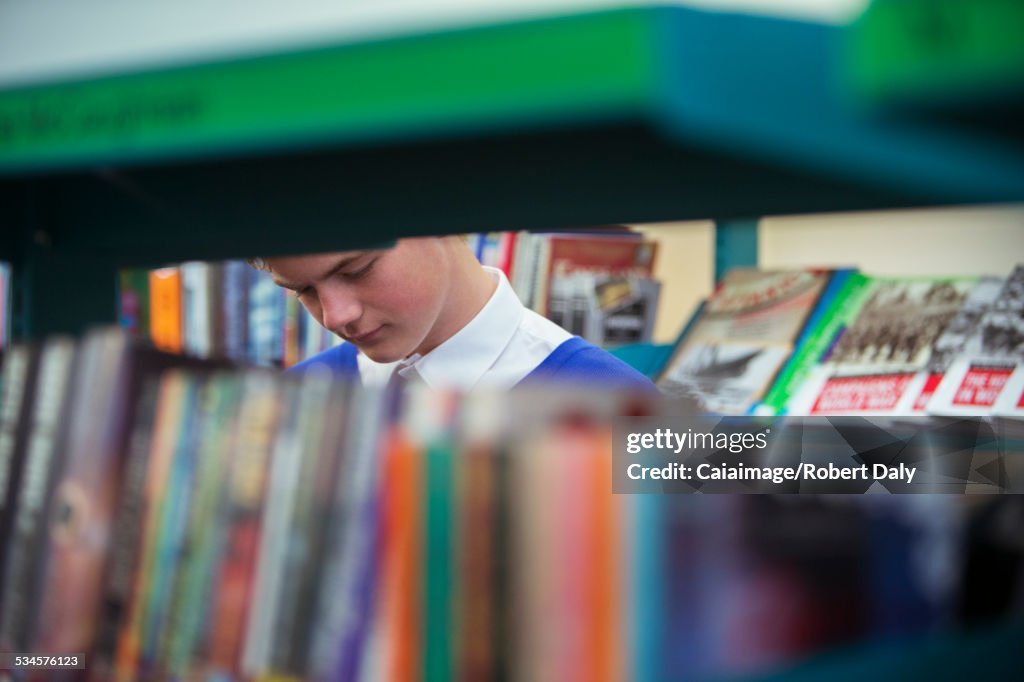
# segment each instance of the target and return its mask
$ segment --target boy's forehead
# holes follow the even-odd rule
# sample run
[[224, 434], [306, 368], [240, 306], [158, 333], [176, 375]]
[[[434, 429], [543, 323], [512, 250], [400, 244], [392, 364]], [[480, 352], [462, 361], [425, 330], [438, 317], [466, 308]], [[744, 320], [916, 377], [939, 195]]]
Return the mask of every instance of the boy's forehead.
[[349, 251], [264, 258], [267, 268], [277, 283], [283, 286], [302, 285], [321, 279], [330, 275], [366, 254], [365, 250]]

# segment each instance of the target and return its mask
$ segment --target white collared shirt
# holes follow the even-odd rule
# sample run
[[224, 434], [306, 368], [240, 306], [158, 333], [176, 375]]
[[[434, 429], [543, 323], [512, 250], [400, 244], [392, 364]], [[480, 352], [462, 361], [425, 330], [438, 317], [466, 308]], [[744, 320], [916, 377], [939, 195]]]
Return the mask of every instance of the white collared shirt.
[[520, 382], [561, 344], [571, 338], [571, 334], [554, 323], [522, 305], [504, 274], [498, 269], [484, 266], [485, 271], [498, 283], [496, 289], [486, 304], [467, 325], [426, 355], [415, 355], [397, 362], [378, 364], [360, 352], [356, 356], [362, 383], [369, 386], [385, 385], [395, 370], [405, 379], [422, 381], [432, 388], [451, 388], [467, 391], [479, 386], [503, 389], [510, 388]]

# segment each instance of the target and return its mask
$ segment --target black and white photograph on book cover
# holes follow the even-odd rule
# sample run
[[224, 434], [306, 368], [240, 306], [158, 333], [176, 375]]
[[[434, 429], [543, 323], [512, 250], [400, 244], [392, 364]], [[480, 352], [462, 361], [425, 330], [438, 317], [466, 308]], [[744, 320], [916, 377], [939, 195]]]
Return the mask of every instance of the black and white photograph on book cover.
[[917, 367], [928, 357], [934, 342], [949, 321], [960, 309], [972, 282], [949, 280], [940, 280], [931, 282], [883, 282], [875, 289], [859, 314], [853, 326], [846, 330], [827, 362], [848, 369], [860, 366], [879, 372], [900, 367]]
[[694, 397], [708, 411], [727, 414], [742, 414], [767, 390], [769, 383], [789, 354], [789, 348], [782, 346], [755, 345], [739, 343], [708, 343], [695, 343], [682, 352], [659, 382], [662, 392], [671, 397]]
[[951, 358], [949, 367], [928, 404], [928, 411], [938, 415], [981, 414], [991, 413], [1000, 399], [1005, 386], [1017, 367], [1024, 363], [1024, 266], [1018, 265], [1002, 283], [997, 293], [971, 329], [958, 353]]

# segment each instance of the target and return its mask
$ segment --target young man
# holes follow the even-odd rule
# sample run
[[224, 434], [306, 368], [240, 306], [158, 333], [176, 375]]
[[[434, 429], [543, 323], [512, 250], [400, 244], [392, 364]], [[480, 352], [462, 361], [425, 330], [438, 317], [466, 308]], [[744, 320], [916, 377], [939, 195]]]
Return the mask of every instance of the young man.
[[298, 372], [315, 362], [324, 363], [340, 374], [357, 375], [365, 385], [381, 385], [396, 377], [421, 381], [434, 388], [455, 388], [467, 391], [480, 386], [507, 388], [543, 380], [649, 391], [656, 390], [647, 378], [605, 351], [571, 334], [522, 305], [502, 272], [481, 266], [460, 237], [402, 238], [393, 249], [353, 251], [263, 259], [262, 266], [271, 273], [277, 284], [292, 291], [320, 324], [347, 342], [296, 365]]

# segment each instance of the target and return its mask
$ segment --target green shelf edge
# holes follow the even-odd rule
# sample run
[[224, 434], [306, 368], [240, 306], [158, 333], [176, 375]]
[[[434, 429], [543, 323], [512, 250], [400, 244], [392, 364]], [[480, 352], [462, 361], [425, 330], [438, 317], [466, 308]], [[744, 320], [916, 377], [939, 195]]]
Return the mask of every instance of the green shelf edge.
[[1024, 88], [1024, 3], [1012, 0], [874, 0], [850, 28], [846, 47], [848, 77], [854, 92], [868, 103], [909, 103], [940, 104], [964, 102], [971, 105], [973, 98], [980, 96], [992, 99], [1022, 97]]
[[324, 145], [435, 136], [446, 131], [484, 131], [542, 123], [618, 117], [644, 108], [652, 100], [657, 86], [653, 34], [655, 9], [626, 9], [533, 20], [201, 64], [0, 91], [0, 175], [71, 170], [92, 166], [176, 159], [201, 159], [223, 154], [286, 151], [320, 148]]

